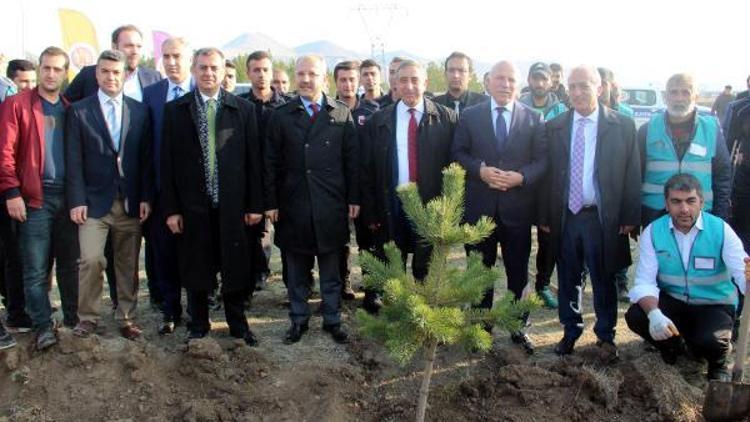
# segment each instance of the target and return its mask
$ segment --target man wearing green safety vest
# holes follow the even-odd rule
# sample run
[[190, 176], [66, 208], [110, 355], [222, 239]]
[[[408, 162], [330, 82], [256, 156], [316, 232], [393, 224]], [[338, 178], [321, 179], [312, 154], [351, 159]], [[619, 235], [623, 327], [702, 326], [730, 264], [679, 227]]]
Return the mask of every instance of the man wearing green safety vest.
[[674, 364], [687, 345], [696, 356], [708, 360], [708, 379], [728, 380], [729, 376], [727, 365], [732, 329], [738, 302], [738, 290], [743, 293], [746, 289], [746, 276], [750, 262], [739, 238], [725, 221], [703, 210], [705, 202], [703, 183], [695, 176], [683, 172], [672, 176], [664, 183], [663, 194], [668, 214], [658, 218], [646, 227], [641, 236], [639, 260], [634, 285], [629, 294], [632, 305], [624, 316], [629, 328], [657, 348], [666, 364]]
[[667, 106], [666, 112], [656, 113], [647, 124], [643, 125], [639, 130], [638, 138], [640, 146], [643, 184], [641, 189], [642, 223], [644, 227], [665, 213], [665, 206], [662, 194], [665, 182], [675, 173], [688, 173], [694, 175], [701, 183], [704, 194], [704, 210], [725, 220], [729, 217], [732, 168], [729, 153], [717, 120], [714, 116], [699, 114], [696, 110], [697, 85], [691, 75], [680, 73], [674, 75], [667, 81], [665, 99]]
[[[520, 97], [519, 101], [541, 114], [546, 122], [569, 110], [552, 91], [551, 72], [550, 68], [546, 63], [537, 62], [530, 67], [527, 78], [529, 91]], [[550, 280], [555, 267], [555, 259], [549, 244], [549, 234], [538, 229], [537, 234], [538, 246], [536, 260], [536, 266], [537, 272], [535, 286], [537, 292], [546, 307], [550, 309], [556, 309], [558, 305], [556, 297], [550, 289]]]

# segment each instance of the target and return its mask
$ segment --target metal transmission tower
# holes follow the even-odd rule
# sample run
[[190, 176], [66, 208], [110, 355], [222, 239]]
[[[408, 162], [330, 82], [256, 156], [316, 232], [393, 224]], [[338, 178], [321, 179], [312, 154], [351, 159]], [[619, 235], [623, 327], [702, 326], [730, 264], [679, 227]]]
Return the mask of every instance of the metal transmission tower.
[[369, 4], [361, 3], [352, 9], [359, 13], [370, 42], [371, 50], [371, 58], [376, 59], [379, 55], [382, 68], [387, 70], [387, 65], [385, 57], [385, 51], [386, 37], [389, 33], [397, 13], [406, 9], [398, 4], [394, 3], [380, 4]]

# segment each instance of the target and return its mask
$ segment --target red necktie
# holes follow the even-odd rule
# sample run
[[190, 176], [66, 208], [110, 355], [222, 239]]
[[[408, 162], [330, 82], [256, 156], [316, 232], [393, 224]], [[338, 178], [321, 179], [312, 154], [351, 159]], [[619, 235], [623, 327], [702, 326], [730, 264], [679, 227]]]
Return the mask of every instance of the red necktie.
[[316, 103], [311, 103], [310, 106], [311, 110], [312, 108], [311, 122], [314, 122], [318, 114], [319, 110], [319, 105]]
[[409, 112], [411, 115], [409, 122], [407, 135], [408, 143], [408, 152], [409, 174], [409, 182], [418, 182], [418, 145], [417, 141], [418, 135], [418, 124], [415, 115], [416, 110], [410, 107]]

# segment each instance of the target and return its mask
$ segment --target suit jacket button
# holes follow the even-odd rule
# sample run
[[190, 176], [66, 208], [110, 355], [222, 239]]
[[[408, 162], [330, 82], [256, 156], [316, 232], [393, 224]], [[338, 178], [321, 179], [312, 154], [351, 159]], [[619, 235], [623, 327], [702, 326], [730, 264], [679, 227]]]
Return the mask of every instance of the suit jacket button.
[[309, 169], [307, 170], [306, 171], [307, 174], [311, 174], [311, 170]]
[[306, 149], [307, 148], [309, 147], [309, 143], [307, 143], [304, 145]]

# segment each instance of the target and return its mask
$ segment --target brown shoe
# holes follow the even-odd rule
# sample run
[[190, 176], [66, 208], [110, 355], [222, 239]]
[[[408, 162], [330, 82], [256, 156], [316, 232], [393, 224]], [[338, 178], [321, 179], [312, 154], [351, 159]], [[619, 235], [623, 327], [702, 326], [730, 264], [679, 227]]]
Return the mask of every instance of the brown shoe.
[[79, 337], [87, 337], [91, 334], [95, 332], [97, 325], [92, 321], [85, 321], [85, 320], [78, 323], [73, 330], [73, 334]]
[[134, 325], [130, 324], [120, 328], [120, 332], [123, 337], [129, 340], [136, 340], [141, 335], [142, 331], [141, 329]]

